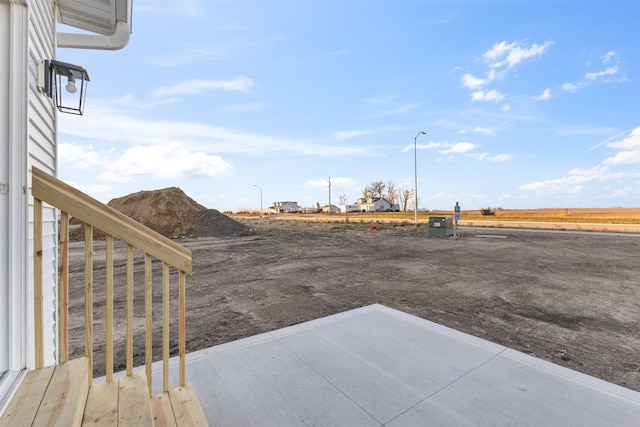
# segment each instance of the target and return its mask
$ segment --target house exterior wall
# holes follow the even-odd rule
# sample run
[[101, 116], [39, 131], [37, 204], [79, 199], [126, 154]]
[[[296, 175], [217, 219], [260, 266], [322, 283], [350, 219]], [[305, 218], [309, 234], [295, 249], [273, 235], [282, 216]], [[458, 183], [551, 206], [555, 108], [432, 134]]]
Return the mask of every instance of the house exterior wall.
[[356, 202], [356, 206], [358, 206], [361, 212], [373, 212], [393, 210], [396, 208], [396, 205], [391, 204], [387, 199], [383, 198], [370, 198], [366, 199], [362, 198]]
[[352, 204], [354, 205], [348, 204], [346, 205], [342, 205], [341, 208], [341, 212], [343, 213], [356, 212], [360, 212], [360, 206], [358, 205]]
[[[53, 0], [30, 2], [29, 15], [28, 72], [28, 104], [27, 108], [28, 124], [28, 139], [27, 143], [28, 157], [28, 170], [35, 166], [55, 176], [57, 172], [56, 109], [51, 98], [40, 92], [38, 88], [38, 76], [41, 71], [41, 62], [46, 59], [55, 58], [55, 8]], [[45, 365], [55, 364], [57, 358], [57, 276], [58, 264], [57, 241], [57, 213], [54, 208], [45, 206], [43, 210], [43, 311], [44, 325]], [[29, 196], [29, 208], [28, 279], [30, 291], [27, 301], [32, 305], [33, 297], [33, 198]], [[30, 319], [28, 348], [33, 348], [33, 319]], [[33, 352], [29, 351], [29, 366], [33, 365], [34, 357]], [[30, 308], [29, 313], [34, 312]]]
[[[3, 316], [5, 334], [0, 345], [7, 343], [10, 349], [7, 362], [0, 370], [18, 370], [25, 367], [35, 367], [33, 327], [33, 200], [31, 196], [30, 168], [36, 166], [52, 174], [56, 173], [55, 107], [50, 99], [38, 90], [38, 77], [41, 60], [55, 58], [55, 17], [53, 0], [0, 0], [0, 18], [4, 24], [0, 30], [0, 42], [4, 46], [0, 53], [0, 62], [7, 78], [3, 79], [0, 100], [1, 144], [2, 166], [5, 171], [0, 178], [6, 185], [7, 192], [0, 195], [1, 225], [6, 232], [6, 238], [0, 248], [0, 254], [6, 254], [6, 270], [0, 271], [0, 288], [7, 290], [0, 297], [9, 311]], [[43, 288], [45, 364], [55, 364], [56, 354], [57, 232], [56, 211], [50, 207], [44, 208]]]

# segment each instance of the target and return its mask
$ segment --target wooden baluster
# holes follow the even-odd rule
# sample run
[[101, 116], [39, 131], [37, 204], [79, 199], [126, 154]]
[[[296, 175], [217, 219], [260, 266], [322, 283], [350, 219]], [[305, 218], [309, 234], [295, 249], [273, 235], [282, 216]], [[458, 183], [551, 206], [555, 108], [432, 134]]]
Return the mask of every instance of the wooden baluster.
[[42, 214], [42, 201], [39, 199], [34, 199], [34, 238], [33, 242], [34, 270], [33, 274], [34, 286], [33, 292], [34, 298], [34, 323], [35, 365], [36, 369], [44, 367], [44, 347], [43, 324], [43, 285], [42, 281], [43, 261]]
[[186, 379], [185, 366], [185, 361], [186, 347], [185, 342], [186, 338], [185, 325], [185, 281], [186, 275], [184, 271], [180, 270], [179, 275], [179, 360], [180, 382], [180, 386], [185, 386]]
[[69, 280], [69, 214], [65, 212], [60, 212], [60, 227], [59, 234], [60, 252], [59, 275], [59, 348], [59, 358], [61, 364], [68, 360], [68, 302]]
[[133, 314], [134, 294], [133, 290], [134, 264], [134, 249], [132, 245], [128, 244], [127, 247], [127, 271], [126, 273], [127, 277], [126, 281], [127, 291], [127, 312], [126, 351], [126, 375], [132, 375], [133, 361]]
[[169, 282], [169, 265], [165, 261], [163, 264], [163, 392], [169, 392], [169, 342], [170, 332], [169, 328], [170, 324], [169, 320], [170, 318], [170, 297], [169, 293], [170, 289]]
[[105, 259], [106, 281], [106, 299], [105, 303], [106, 309], [106, 357], [106, 381], [110, 383], [113, 379], [113, 355], [114, 351], [113, 346], [113, 328], [114, 292], [113, 288], [114, 284], [113, 269], [113, 236], [106, 234], [106, 255]]
[[145, 346], [145, 365], [149, 395], [151, 396], [152, 392], [152, 314], [152, 259], [149, 254], [145, 254], [145, 318], [146, 330], [145, 337], [146, 335]]
[[89, 385], [92, 386], [93, 370], [93, 226], [85, 223], [84, 228], [85, 252], [85, 353], [88, 359], [89, 379]]

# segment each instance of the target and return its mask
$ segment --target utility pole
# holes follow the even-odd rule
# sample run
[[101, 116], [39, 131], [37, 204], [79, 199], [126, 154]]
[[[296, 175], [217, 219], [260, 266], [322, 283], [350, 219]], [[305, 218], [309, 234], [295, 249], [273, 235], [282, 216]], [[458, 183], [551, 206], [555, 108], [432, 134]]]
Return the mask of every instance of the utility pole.
[[414, 181], [415, 189], [414, 187], [415, 192], [414, 196], [415, 204], [414, 208], [415, 222], [416, 228], [418, 224], [418, 189], [417, 166], [417, 138], [421, 135], [425, 135], [427, 132], [421, 131], [414, 137]]
[[328, 190], [329, 188], [328, 194], [329, 198], [328, 213], [331, 214], [331, 181], [329, 176], [328, 183]]

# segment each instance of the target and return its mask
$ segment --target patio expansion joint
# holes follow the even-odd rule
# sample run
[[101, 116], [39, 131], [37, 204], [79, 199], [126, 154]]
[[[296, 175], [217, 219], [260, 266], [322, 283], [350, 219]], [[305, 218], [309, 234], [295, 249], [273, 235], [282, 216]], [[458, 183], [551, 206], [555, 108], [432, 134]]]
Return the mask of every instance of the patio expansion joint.
[[390, 423], [399, 417], [410, 411], [419, 405], [428, 400], [432, 398], [455, 383], [481, 368], [495, 359], [501, 356], [504, 352], [508, 351], [508, 348], [504, 348], [489, 358], [473, 368], [467, 371], [463, 374], [454, 379], [433, 392], [390, 420], [387, 422]]
[[378, 422], [380, 426], [384, 426], [386, 424], [381, 421], [368, 411], [361, 405], [344, 392], [335, 384], [328, 378], [320, 372], [310, 364], [302, 357], [296, 353], [293, 349], [289, 348], [285, 343], [281, 341], [279, 337], [272, 338], [279, 344], [287, 351], [293, 355], [305, 365], [314, 372], [328, 384], [332, 387], [339, 393], [359, 408], [377, 422]]

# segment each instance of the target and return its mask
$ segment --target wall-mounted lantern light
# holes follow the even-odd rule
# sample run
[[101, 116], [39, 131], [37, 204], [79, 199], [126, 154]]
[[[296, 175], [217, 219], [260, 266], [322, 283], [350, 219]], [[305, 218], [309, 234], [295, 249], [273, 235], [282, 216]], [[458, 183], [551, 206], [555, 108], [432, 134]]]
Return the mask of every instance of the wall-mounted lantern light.
[[[40, 86], [45, 94], [55, 100], [56, 106], [60, 112], [81, 115], [83, 114], [87, 83], [90, 81], [87, 70], [80, 66], [53, 60], [44, 60], [44, 67], [42, 75], [43, 79]], [[63, 98], [63, 92], [67, 93]]]

